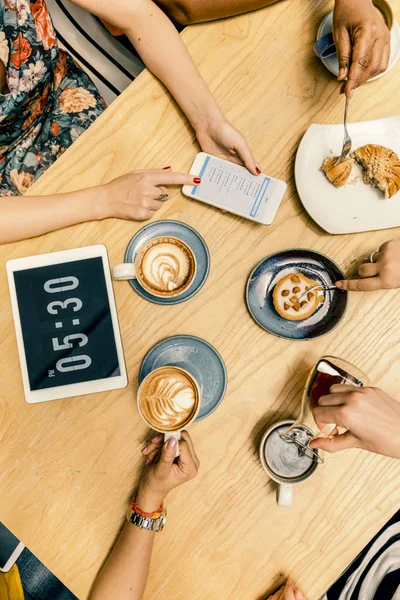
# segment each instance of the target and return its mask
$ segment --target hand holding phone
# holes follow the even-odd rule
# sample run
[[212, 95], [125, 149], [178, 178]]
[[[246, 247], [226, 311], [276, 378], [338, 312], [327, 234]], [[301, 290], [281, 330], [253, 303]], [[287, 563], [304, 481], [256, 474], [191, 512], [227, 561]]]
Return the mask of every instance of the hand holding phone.
[[286, 190], [287, 186], [285, 182], [262, 174], [257, 176], [253, 175], [244, 167], [202, 152], [200, 152], [196, 157], [190, 170], [190, 174], [201, 178], [201, 183], [197, 185], [186, 185], [181, 189], [186, 196], [209, 204], [221, 209], [254, 221], [267, 225], [272, 223]]

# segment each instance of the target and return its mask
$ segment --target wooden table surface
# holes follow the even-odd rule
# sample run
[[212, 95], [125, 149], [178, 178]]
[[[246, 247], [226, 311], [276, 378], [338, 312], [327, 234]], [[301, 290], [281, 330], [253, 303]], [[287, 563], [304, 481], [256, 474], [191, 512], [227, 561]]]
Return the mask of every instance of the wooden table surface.
[[[168, 526], [156, 541], [146, 600], [260, 600], [290, 573], [311, 600], [316, 600], [400, 505], [400, 462], [355, 450], [329, 456], [311, 480], [296, 489], [293, 509], [277, 508], [274, 487], [259, 463], [257, 445], [264, 428], [275, 420], [296, 416], [307, 371], [318, 357], [327, 352], [352, 361], [367, 372], [374, 383], [394, 395], [398, 394], [400, 363], [400, 304], [398, 291], [351, 295], [346, 317], [333, 333], [316, 341], [299, 343], [279, 339], [263, 331], [249, 316], [243, 299], [247, 276], [257, 262], [272, 251], [299, 246], [327, 253], [350, 274], [359, 258], [397, 234], [396, 230], [335, 237], [324, 233], [307, 217], [296, 194], [292, 166], [299, 140], [311, 123], [340, 123], [344, 110], [337, 83], [313, 55], [312, 46], [318, 22], [331, 6], [324, 2], [287, 0], [257, 13], [187, 29], [182, 36], [229, 119], [244, 132], [265, 172], [289, 182], [288, 191], [272, 227], [263, 227], [189, 200], [177, 191], [156, 218], [179, 219], [198, 229], [207, 242], [212, 256], [211, 275], [201, 292], [187, 303], [167, 308], [153, 305], [136, 296], [126, 282], [114, 284], [130, 384], [123, 390], [34, 405], [24, 402], [15, 336], [4, 264], [12, 258], [100, 243], [106, 244], [112, 265], [122, 260], [127, 243], [142, 224], [112, 220], [87, 224], [0, 248], [0, 445], [0, 517], [49, 568], [67, 584], [80, 599], [84, 599], [121, 526], [140, 462], [139, 449], [146, 431], [135, 406], [138, 370], [143, 357], [152, 345], [171, 334], [193, 334], [204, 338], [220, 350], [230, 374], [227, 395], [216, 413], [190, 429], [202, 464], [198, 478], [170, 495]], [[160, 84], [145, 71], [37, 184], [31, 193], [61, 192], [97, 184], [134, 169], [172, 165], [175, 170], [188, 170], [198, 147], [186, 120]], [[358, 90], [351, 106], [351, 119], [362, 120], [395, 115], [397, 110], [400, 64], [385, 77]], [[399, 12], [400, 0], [393, 3]]]

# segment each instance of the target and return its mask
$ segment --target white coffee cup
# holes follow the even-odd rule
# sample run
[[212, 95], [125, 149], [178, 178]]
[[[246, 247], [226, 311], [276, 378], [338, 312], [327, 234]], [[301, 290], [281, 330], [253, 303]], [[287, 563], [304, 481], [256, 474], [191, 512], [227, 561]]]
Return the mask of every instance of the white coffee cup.
[[[195, 255], [188, 244], [178, 238], [171, 236], [159, 236], [150, 240], [135, 251], [133, 261], [116, 265], [111, 269], [114, 280], [128, 280], [135, 279], [144, 290], [157, 297], [177, 297], [184, 293], [193, 282], [197, 271], [197, 263]], [[170, 248], [175, 248], [176, 254], [172, 253]], [[158, 248], [163, 249], [157, 253]], [[167, 286], [172, 286], [169, 290]]]
[[[144, 378], [139, 387], [137, 397], [137, 404], [140, 415], [147, 425], [159, 433], [164, 434], [164, 442], [174, 437], [178, 442], [181, 438], [181, 431], [194, 422], [201, 408], [201, 394], [200, 387], [194, 376], [184, 369], [174, 366], [163, 366], [153, 370]], [[163, 386], [166, 392], [165, 399], [169, 402], [168, 395], [173, 393], [171, 386], [165, 387], [163, 385], [163, 377], [167, 383], [176, 377], [179, 385], [179, 380], [184, 380], [184, 387], [189, 381], [189, 386], [193, 389], [194, 408], [190, 410], [190, 416], [187, 416], [182, 423], [176, 426], [164, 426], [162, 421], [157, 422], [157, 417], [147, 415], [142, 405], [142, 397], [145, 392], [147, 387], [153, 383], [158, 386], [156, 395], [160, 389], [160, 397], [163, 392]], [[177, 445], [176, 456], [179, 456], [179, 446]], [[181, 386], [179, 393], [183, 392]], [[154, 394], [154, 387], [151, 393]], [[184, 389], [183, 393], [188, 393]], [[174, 402], [172, 397], [170, 401]], [[191, 391], [189, 397], [191, 398]]]
[[[280, 475], [272, 469], [266, 458], [267, 440], [275, 430], [280, 429], [282, 434], [289, 427], [295, 423], [294, 419], [276, 422], [265, 431], [261, 440], [259, 450], [261, 463], [264, 469], [272, 480], [277, 483], [277, 505], [284, 507], [290, 507], [293, 503], [293, 489], [295, 485], [302, 483], [311, 477], [315, 471], [318, 465], [318, 461], [309, 459], [309, 467], [305, 472], [293, 477], [288, 477]], [[281, 442], [287, 444], [290, 452], [298, 452], [294, 444], [289, 444], [286, 442]], [[312, 435], [312, 431], [304, 425], [300, 426]], [[307, 461], [304, 461], [304, 465], [307, 466]]]

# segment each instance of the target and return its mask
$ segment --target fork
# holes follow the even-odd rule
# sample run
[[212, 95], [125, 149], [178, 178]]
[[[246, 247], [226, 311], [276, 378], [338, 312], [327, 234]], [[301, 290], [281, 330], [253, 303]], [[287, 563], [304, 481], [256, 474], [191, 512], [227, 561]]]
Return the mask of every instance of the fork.
[[313, 290], [319, 289], [328, 291], [332, 290], [342, 291], [336, 286], [316, 285], [305, 291], [298, 299], [299, 303], [309, 292], [315, 291]]
[[338, 159], [335, 165], [336, 166], [343, 162], [349, 154], [351, 149], [352, 142], [348, 132], [347, 125], [347, 118], [349, 102], [349, 97], [346, 97], [344, 116], [344, 138], [341, 155]]

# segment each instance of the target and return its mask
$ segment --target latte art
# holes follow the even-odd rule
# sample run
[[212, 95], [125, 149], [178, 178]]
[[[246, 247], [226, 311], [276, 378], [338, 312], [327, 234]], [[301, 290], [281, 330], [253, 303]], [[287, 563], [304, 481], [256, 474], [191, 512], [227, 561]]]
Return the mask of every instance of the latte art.
[[190, 285], [193, 280], [196, 269], [195, 259], [191, 250], [183, 241], [170, 237], [152, 239], [139, 253], [137, 259], [137, 269], [138, 279], [142, 286], [150, 291], [160, 295], [174, 295], [183, 291]]
[[151, 372], [142, 383], [139, 392], [139, 404], [143, 416], [150, 426], [162, 431], [175, 431], [183, 427], [190, 421], [197, 409], [199, 401], [197, 387], [188, 375], [183, 371], [174, 367], [164, 367]]

